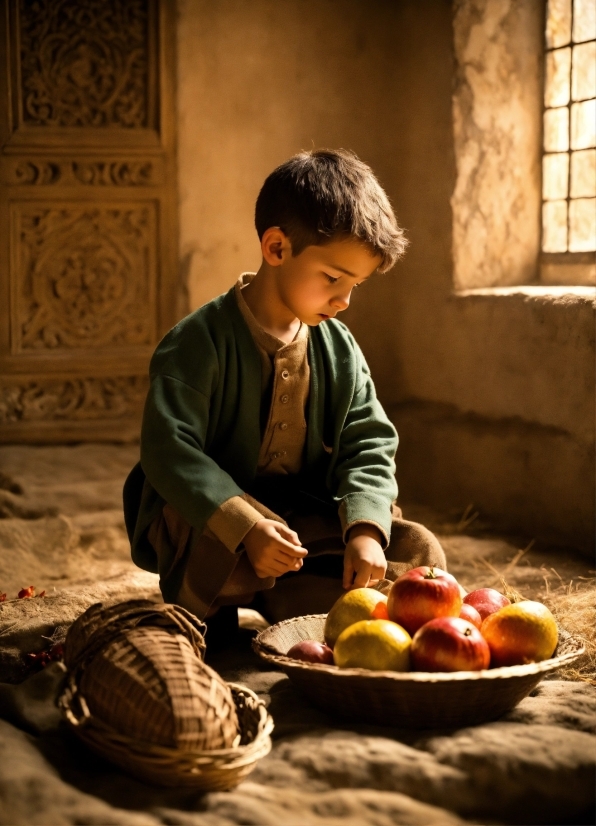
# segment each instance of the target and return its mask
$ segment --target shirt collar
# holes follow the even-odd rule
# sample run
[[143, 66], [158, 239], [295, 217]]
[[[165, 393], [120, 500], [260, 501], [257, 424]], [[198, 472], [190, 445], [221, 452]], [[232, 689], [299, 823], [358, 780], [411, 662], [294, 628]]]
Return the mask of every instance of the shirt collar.
[[245, 272], [239, 277], [235, 285], [235, 292], [237, 303], [242, 314], [256, 343], [271, 356], [275, 356], [282, 348], [287, 348], [291, 351], [303, 348], [308, 337], [308, 326], [302, 322], [292, 342], [287, 343], [266, 331], [256, 319], [242, 295], [242, 289], [255, 277], [255, 273]]

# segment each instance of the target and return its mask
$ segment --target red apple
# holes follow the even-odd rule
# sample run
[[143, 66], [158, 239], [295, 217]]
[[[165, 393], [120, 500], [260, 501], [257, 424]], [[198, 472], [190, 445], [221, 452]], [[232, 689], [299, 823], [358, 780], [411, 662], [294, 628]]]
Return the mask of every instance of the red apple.
[[325, 644], [314, 640], [303, 640], [293, 646], [287, 651], [286, 656], [296, 659], [311, 663], [319, 663], [333, 665], [334, 663], [333, 652], [331, 648]]
[[488, 615], [493, 613], [505, 606], [511, 604], [509, 599], [494, 589], [488, 588], [482, 588], [468, 593], [464, 598], [463, 602], [475, 608], [480, 615], [483, 621]]
[[391, 586], [387, 606], [389, 619], [401, 625], [412, 635], [428, 621], [437, 617], [458, 617], [462, 604], [459, 586], [455, 578], [442, 569], [423, 566], [408, 571], [399, 577]]
[[476, 671], [488, 668], [490, 660], [490, 648], [480, 632], [472, 623], [457, 617], [440, 617], [430, 621], [420, 628], [413, 637], [411, 649], [411, 670], [433, 672]]
[[462, 606], [459, 616], [460, 618], [472, 623], [476, 628], [481, 629], [482, 622], [482, 618], [477, 610], [471, 605], [464, 603]]

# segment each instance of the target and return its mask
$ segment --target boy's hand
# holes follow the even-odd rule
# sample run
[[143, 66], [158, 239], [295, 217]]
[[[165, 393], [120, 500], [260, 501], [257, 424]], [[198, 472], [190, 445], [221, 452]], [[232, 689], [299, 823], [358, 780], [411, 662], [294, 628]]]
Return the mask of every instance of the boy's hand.
[[349, 589], [371, 586], [380, 580], [384, 578], [387, 567], [386, 559], [381, 546], [381, 534], [375, 526], [367, 524], [357, 524], [350, 530], [348, 542], [345, 549], [344, 562], [343, 587]]
[[277, 577], [289, 571], [298, 571], [302, 566], [302, 559], [309, 553], [302, 546], [297, 534], [284, 525], [274, 520], [262, 519], [254, 525], [244, 538], [243, 542], [249, 559], [256, 573], [259, 578]]

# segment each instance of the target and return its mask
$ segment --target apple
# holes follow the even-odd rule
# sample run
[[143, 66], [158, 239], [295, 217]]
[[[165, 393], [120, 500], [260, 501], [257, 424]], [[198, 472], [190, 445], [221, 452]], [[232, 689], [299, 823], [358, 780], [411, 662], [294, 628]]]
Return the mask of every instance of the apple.
[[458, 617], [463, 603], [458, 583], [452, 575], [436, 567], [421, 566], [408, 571], [395, 580], [390, 589], [387, 606], [389, 618], [403, 627], [412, 635], [423, 625], [431, 619], [449, 616]]
[[297, 643], [287, 651], [286, 656], [296, 659], [311, 663], [317, 663], [330, 665], [334, 664], [333, 652], [331, 648], [325, 644], [314, 640], [304, 640]]
[[488, 644], [480, 632], [472, 623], [457, 617], [439, 617], [428, 622], [417, 631], [412, 640], [411, 653], [412, 670], [431, 672], [477, 671], [490, 667], [490, 650]]
[[480, 630], [483, 621], [478, 611], [471, 605], [464, 603], [462, 606], [459, 616], [460, 618], [472, 623], [474, 625]]
[[511, 604], [510, 600], [495, 589], [487, 588], [482, 588], [468, 593], [464, 598], [463, 602], [475, 608], [483, 620], [489, 615], [499, 610], [507, 605]]

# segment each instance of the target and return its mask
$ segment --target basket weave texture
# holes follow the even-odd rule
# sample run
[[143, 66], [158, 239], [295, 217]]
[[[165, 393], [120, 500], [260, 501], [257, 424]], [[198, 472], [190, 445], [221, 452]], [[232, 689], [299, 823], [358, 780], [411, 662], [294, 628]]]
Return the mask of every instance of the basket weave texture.
[[70, 628], [65, 641], [65, 663], [68, 669], [74, 669], [83, 655], [87, 660], [114, 636], [141, 625], [164, 628], [171, 633], [179, 633], [188, 639], [197, 656], [202, 659], [206, 648], [204, 639], [207, 627], [194, 615], [178, 606], [153, 602], [143, 599], [128, 601], [105, 607], [102, 603], [96, 603], [79, 616]]
[[286, 652], [296, 643], [308, 639], [324, 642], [325, 615], [312, 615], [283, 621], [261, 632], [253, 641], [253, 648], [263, 659], [281, 668], [312, 703], [330, 714], [358, 722], [413, 728], [437, 728], [473, 725], [497, 719], [528, 695], [545, 675], [578, 658], [584, 651], [583, 643], [560, 628], [557, 649], [553, 658], [537, 663], [472, 672], [466, 671], [442, 673], [374, 671], [306, 663], [286, 656]]
[[203, 623], [180, 607], [139, 600], [106, 608], [101, 605], [93, 606], [73, 624], [66, 639], [65, 658], [68, 673], [58, 703], [68, 724], [92, 749], [144, 780], [161, 784], [187, 786], [206, 791], [232, 788], [253, 769], [256, 761], [270, 751], [272, 722], [262, 702], [248, 688], [225, 683], [220, 676], [202, 661], [204, 650]]

